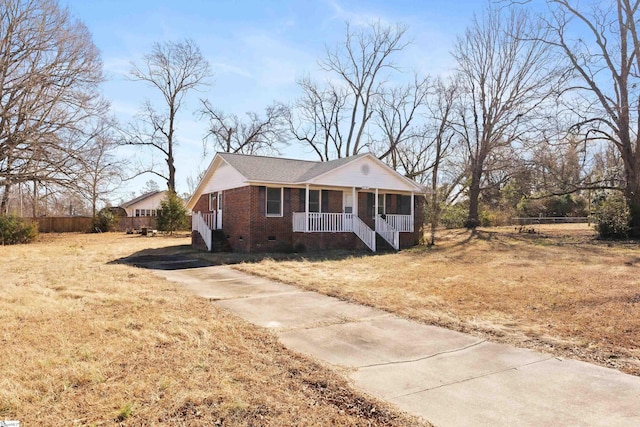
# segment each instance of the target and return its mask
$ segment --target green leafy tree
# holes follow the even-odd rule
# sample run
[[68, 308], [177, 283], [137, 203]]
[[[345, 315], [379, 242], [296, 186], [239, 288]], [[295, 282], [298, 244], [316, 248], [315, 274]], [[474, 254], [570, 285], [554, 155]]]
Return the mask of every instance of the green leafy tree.
[[158, 213], [157, 224], [159, 229], [163, 231], [168, 231], [171, 235], [175, 230], [186, 227], [187, 219], [187, 211], [183, 200], [173, 191], [169, 191], [165, 199], [161, 201], [161, 208]]

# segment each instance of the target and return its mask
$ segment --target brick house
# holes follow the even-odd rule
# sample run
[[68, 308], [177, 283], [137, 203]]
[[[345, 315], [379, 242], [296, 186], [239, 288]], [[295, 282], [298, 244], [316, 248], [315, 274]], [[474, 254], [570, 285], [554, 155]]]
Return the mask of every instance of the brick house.
[[369, 153], [325, 162], [318, 162], [225, 153], [217, 153], [186, 207], [192, 211], [192, 245], [207, 250], [231, 250], [239, 252], [256, 252], [331, 249], [369, 249], [374, 252], [384, 247], [397, 250], [418, 244], [423, 215], [423, 187], [396, 172]]

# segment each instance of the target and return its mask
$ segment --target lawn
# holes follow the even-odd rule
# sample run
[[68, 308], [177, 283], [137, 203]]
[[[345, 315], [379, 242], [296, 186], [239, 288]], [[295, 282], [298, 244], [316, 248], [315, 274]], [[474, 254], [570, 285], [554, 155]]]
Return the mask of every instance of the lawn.
[[284, 260], [265, 259], [261, 261], [239, 264], [236, 268], [348, 300], [376, 307], [419, 321], [473, 334], [497, 342], [508, 343], [565, 357], [579, 359], [618, 369], [640, 376], [640, 247], [638, 242], [608, 242], [595, 239], [594, 230], [585, 224], [532, 226], [525, 230], [512, 227], [479, 229], [476, 233], [464, 230], [442, 231], [435, 247], [420, 247], [395, 253], [375, 255], [355, 254], [341, 258], [331, 254], [309, 254], [300, 259]]
[[38, 242], [26, 245], [0, 247], [0, 419], [20, 420], [23, 426], [122, 425], [169, 425], [173, 426], [226, 425], [334, 425], [413, 426], [420, 422], [353, 390], [341, 377], [324, 367], [284, 348], [272, 333], [253, 326], [145, 270], [112, 262], [119, 258], [148, 249], [163, 248], [185, 252], [189, 238], [131, 236], [110, 233], [99, 235], [66, 234], [41, 236]]

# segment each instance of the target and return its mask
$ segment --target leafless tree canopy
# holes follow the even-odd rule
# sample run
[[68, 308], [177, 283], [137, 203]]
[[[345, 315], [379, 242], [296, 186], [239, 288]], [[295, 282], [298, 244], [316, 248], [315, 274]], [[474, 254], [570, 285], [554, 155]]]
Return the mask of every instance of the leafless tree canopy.
[[483, 179], [489, 172], [507, 172], [511, 156], [511, 150], [517, 142], [521, 141], [531, 132], [534, 116], [554, 92], [552, 86], [560, 83], [560, 74], [555, 67], [557, 63], [549, 46], [541, 41], [545, 36], [543, 27], [534, 22], [526, 12], [514, 9], [497, 10], [489, 8], [481, 17], [476, 17], [463, 36], [459, 37], [454, 48], [454, 56], [457, 61], [462, 88], [458, 116], [456, 120], [456, 129], [465, 146], [469, 170], [469, 213], [466, 226], [474, 227], [479, 224], [478, 205]]
[[5, 0], [0, 8], [0, 185], [4, 189], [0, 212], [6, 213], [7, 197], [12, 185], [29, 181], [36, 182], [56, 182], [62, 184], [70, 184], [70, 174], [77, 160], [75, 154], [84, 142], [69, 137], [81, 127], [87, 118], [104, 112], [106, 105], [98, 96], [97, 87], [102, 80], [102, 65], [98, 53], [85, 26], [71, 18], [67, 10], [60, 7], [56, 0]]
[[376, 111], [376, 104], [383, 92], [388, 72], [397, 71], [394, 55], [405, 48], [408, 43], [405, 39], [406, 26], [399, 24], [390, 27], [378, 22], [369, 25], [364, 29], [353, 31], [347, 23], [344, 43], [334, 48], [327, 47], [325, 57], [319, 62], [320, 68], [328, 74], [328, 80], [324, 83], [315, 82], [309, 76], [300, 80], [299, 85], [303, 94], [295, 103], [289, 120], [291, 132], [295, 138], [311, 147], [321, 160], [326, 160], [354, 155], [370, 147], [367, 137], [367, 129], [372, 118]]
[[201, 117], [208, 119], [208, 128], [204, 143], [205, 156], [210, 145], [215, 151], [253, 155], [258, 154], [273, 154], [278, 153], [278, 148], [287, 142], [287, 128], [285, 120], [289, 111], [283, 104], [276, 104], [266, 107], [264, 117], [252, 112], [247, 112], [245, 120], [233, 114], [226, 114], [214, 108], [208, 100], [202, 100]]
[[129, 144], [151, 148], [152, 152], [160, 152], [164, 158], [167, 167], [165, 173], [153, 168], [139, 172], [151, 172], [165, 180], [169, 189], [175, 192], [175, 176], [176, 172], [174, 154], [176, 142], [175, 136], [177, 115], [187, 94], [205, 84], [207, 79], [211, 74], [209, 63], [202, 55], [197, 45], [191, 39], [180, 42], [155, 43], [152, 52], [144, 57], [140, 65], [133, 64], [130, 74], [132, 80], [146, 83], [160, 93], [163, 101], [163, 108], [156, 108], [150, 100], [146, 100], [137, 118], [125, 132], [125, 142]]
[[640, 1], [618, 0], [590, 4], [565, 0], [550, 0], [550, 14], [546, 16], [546, 25], [553, 34], [544, 40], [562, 52], [575, 73], [573, 89], [572, 109], [579, 118], [573, 129], [581, 131], [587, 140], [605, 140], [616, 148], [624, 168], [624, 179], [622, 187], [625, 193], [631, 214], [631, 227], [633, 236], [640, 236], [640, 41], [638, 27]]

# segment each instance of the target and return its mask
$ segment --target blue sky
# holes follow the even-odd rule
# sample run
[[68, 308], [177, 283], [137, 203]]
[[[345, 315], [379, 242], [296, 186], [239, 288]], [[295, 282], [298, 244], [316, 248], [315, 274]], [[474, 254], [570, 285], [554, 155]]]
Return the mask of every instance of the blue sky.
[[[208, 98], [217, 109], [241, 115], [248, 111], [260, 112], [274, 101], [291, 102], [299, 95], [296, 79], [308, 73], [318, 73], [317, 61], [322, 57], [326, 45], [332, 46], [344, 39], [345, 21], [355, 26], [376, 20], [391, 24], [402, 22], [409, 26], [407, 36], [414, 42], [397, 60], [408, 73], [415, 70], [423, 74], [436, 75], [446, 74], [454, 65], [449, 53], [456, 36], [464, 31], [474, 12], [479, 13], [486, 3], [472, 0], [386, 1], [281, 0], [277, 1], [184, 0], [180, 1], [148, 0], [60, 0], [61, 6], [67, 6], [75, 17], [84, 22], [92, 33], [94, 42], [101, 51], [107, 80], [104, 85], [104, 95], [111, 101], [113, 113], [122, 121], [130, 120], [146, 98], [153, 99], [154, 91], [141, 83], [126, 80], [131, 61], [137, 62], [150, 51], [154, 42], [194, 39], [211, 65], [214, 75], [211, 85], [190, 96], [180, 115], [177, 132], [178, 145], [176, 159], [178, 192], [187, 191], [186, 178], [207, 167], [213, 153], [202, 159], [202, 141], [207, 125], [193, 113], [199, 106], [198, 98]], [[150, 175], [137, 178], [113, 197], [113, 203], [125, 198], [133, 191], [138, 193], [146, 180], [154, 179], [164, 188], [159, 178]], [[315, 159], [309, 151], [297, 145], [281, 150], [286, 157]]]

